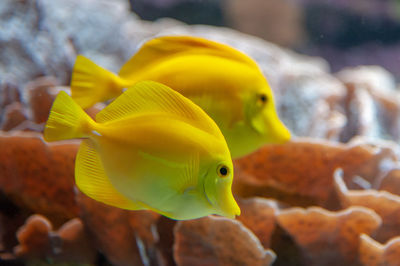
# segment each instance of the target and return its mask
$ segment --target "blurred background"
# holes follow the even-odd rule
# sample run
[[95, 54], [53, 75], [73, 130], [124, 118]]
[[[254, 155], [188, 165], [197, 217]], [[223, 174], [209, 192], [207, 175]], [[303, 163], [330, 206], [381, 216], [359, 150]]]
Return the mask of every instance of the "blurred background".
[[[400, 242], [400, 0], [95, 0], [0, 0], [0, 265], [102, 265], [194, 265], [195, 259], [199, 264], [226, 265], [228, 261], [236, 265], [268, 265], [277, 254], [275, 265], [377, 265], [376, 247], [392, 238]], [[101, 66], [115, 72], [130, 58], [145, 41], [158, 36], [172, 34], [199, 36], [230, 45], [253, 58], [265, 75], [273, 91], [279, 116], [292, 133], [293, 141], [283, 145], [267, 145], [251, 155], [235, 161], [234, 195], [240, 200], [242, 211], [239, 222], [226, 219], [219, 222], [215, 217], [177, 222], [147, 211], [130, 212], [101, 204], [85, 196], [76, 189], [74, 178], [74, 159], [78, 147], [76, 141], [50, 144], [43, 141], [42, 131], [54, 99], [60, 91], [70, 92], [71, 73], [78, 54], [83, 54]], [[362, 190], [369, 199], [352, 202], [352, 190]], [[381, 261], [381, 265], [399, 265], [400, 245], [396, 244], [397, 251], [380, 253], [397, 255], [392, 264]], [[106, 105], [100, 104], [87, 111], [93, 115]], [[371, 242], [371, 250], [358, 248]], [[262, 257], [263, 263], [255, 264], [254, 260]], [[320, 207], [300, 210], [296, 207]], [[310, 242], [309, 236], [319, 236]]]
[[204, 24], [230, 27], [302, 53], [315, 56], [321, 56], [328, 61], [334, 73], [346, 66], [369, 65], [380, 65], [395, 75], [396, 79], [400, 80], [400, 0], [394, 0], [254, 0], [130, 0], [131, 9], [143, 19], [152, 21], [165, 17], [170, 17], [191, 24]]

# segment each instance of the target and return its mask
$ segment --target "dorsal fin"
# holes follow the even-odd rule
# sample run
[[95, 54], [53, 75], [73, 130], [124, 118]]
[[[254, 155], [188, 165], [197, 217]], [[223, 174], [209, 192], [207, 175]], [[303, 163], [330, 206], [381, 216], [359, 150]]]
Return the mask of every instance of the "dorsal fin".
[[96, 115], [96, 122], [103, 123], [119, 119], [130, 116], [138, 116], [145, 113], [164, 113], [171, 114], [180, 118], [191, 125], [219, 138], [223, 137], [218, 127], [215, 123], [201, 108], [185, 97], [168, 87], [160, 83], [151, 81], [142, 81], [137, 83], [126, 91], [100, 112]]
[[215, 42], [202, 38], [190, 36], [165, 36], [156, 38], [146, 42], [132, 58], [124, 64], [119, 73], [120, 77], [125, 78], [131, 77], [138, 71], [142, 70], [148, 66], [166, 59], [181, 53], [211, 55], [229, 59], [244, 63], [252, 67], [258, 68], [258, 67], [254, 60], [243, 53], [229, 46]]

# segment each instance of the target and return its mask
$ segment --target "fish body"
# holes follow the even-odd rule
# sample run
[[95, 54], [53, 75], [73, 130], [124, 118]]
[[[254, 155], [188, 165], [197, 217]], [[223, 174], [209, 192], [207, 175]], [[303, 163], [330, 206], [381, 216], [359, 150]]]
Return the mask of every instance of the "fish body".
[[97, 102], [111, 99], [118, 96], [123, 90], [142, 80], [153, 80], [169, 86], [191, 100], [203, 109], [214, 120], [221, 130], [228, 144], [234, 159], [248, 154], [266, 143], [282, 143], [290, 139], [290, 133], [283, 124], [276, 113], [272, 91], [258, 66], [252, 59], [240, 52], [228, 46], [200, 38], [185, 36], [165, 36], [148, 41], [121, 69], [118, 76], [96, 65], [88, 59], [82, 56], [78, 56], [73, 72], [71, 83], [72, 96], [84, 109]]
[[[56, 99], [44, 132], [45, 140], [52, 141], [71, 138], [84, 138], [76, 159], [76, 184], [83, 192], [94, 199], [113, 206], [129, 210], [150, 209], [171, 218], [181, 220], [197, 218], [211, 214], [217, 214], [233, 218], [241, 213], [231, 191], [233, 168], [229, 150], [222, 134], [211, 118], [200, 108], [183, 96], [162, 84], [147, 81], [137, 83], [120, 96], [96, 116], [96, 122], [92, 120], [84, 112], [67, 94], [61, 93]], [[218, 172], [221, 167], [227, 170], [226, 176]]]

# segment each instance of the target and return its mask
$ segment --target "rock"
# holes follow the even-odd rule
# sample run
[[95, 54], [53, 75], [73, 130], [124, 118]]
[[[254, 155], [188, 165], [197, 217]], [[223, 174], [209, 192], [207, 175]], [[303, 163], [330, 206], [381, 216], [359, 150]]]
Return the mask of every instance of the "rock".
[[1, 23], [4, 29], [0, 35], [0, 43], [3, 48], [0, 57], [0, 73], [5, 77], [18, 80], [20, 85], [38, 76], [49, 75], [57, 77], [63, 85], [69, 82], [71, 70], [77, 54], [82, 53], [90, 57], [95, 57], [97, 62], [114, 70], [133, 54], [139, 35], [135, 38], [128, 38], [123, 29], [129, 28], [143, 31], [145, 26], [135, 20], [133, 15], [129, 13], [128, 1], [120, 0], [111, 2], [104, 0], [95, 2], [88, 0], [84, 1], [74, 0], [63, 0], [55, 2], [50, 0], [34, 0], [22, 1], [4, 0], [0, 5]]
[[360, 88], [368, 90], [371, 93], [375, 95], [387, 95], [396, 91], [396, 81], [393, 75], [385, 69], [379, 66], [373, 65], [369, 66], [365, 66], [349, 67], [343, 69], [335, 74], [338, 79], [346, 85], [351, 84]]
[[356, 135], [374, 138], [389, 139], [400, 141], [400, 126], [399, 122], [400, 110], [400, 94], [396, 90], [396, 83], [394, 77], [389, 72], [382, 68], [377, 66], [361, 66], [353, 68], [347, 68], [335, 74], [345, 85], [347, 89], [346, 103], [345, 105], [348, 122], [346, 128], [342, 133], [341, 140], [346, 141]]
[[341, 106], [345, 93], [345, 88], [339, 81], [327, 74], [322, 74], [318, 75], [302, 73], [287, 74], [282, 78], [280, 86], [279, 99], [277, 106], [280, 116], [284, 122], [296, 136], [304, 136], [334, 140], [338, 140], [347, 120]]

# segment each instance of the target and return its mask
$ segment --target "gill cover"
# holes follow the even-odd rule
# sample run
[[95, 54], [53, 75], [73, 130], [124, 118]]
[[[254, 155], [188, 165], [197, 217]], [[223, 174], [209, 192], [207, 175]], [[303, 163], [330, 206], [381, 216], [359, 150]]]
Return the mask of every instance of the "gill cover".
[[240, 209], [238, 205], [233, 196], [231, 188], [232, 184], [233, 176], [233, 168], [232, 164], [225, 163], [221, 163], [216, 166], [211, 167], [207, 173], [204, 180], [204, 188], [206, 196], [208, 200], [215, 210], [215, 214], [231, 218], [233, 218], [237, 215], [240, 215]]

